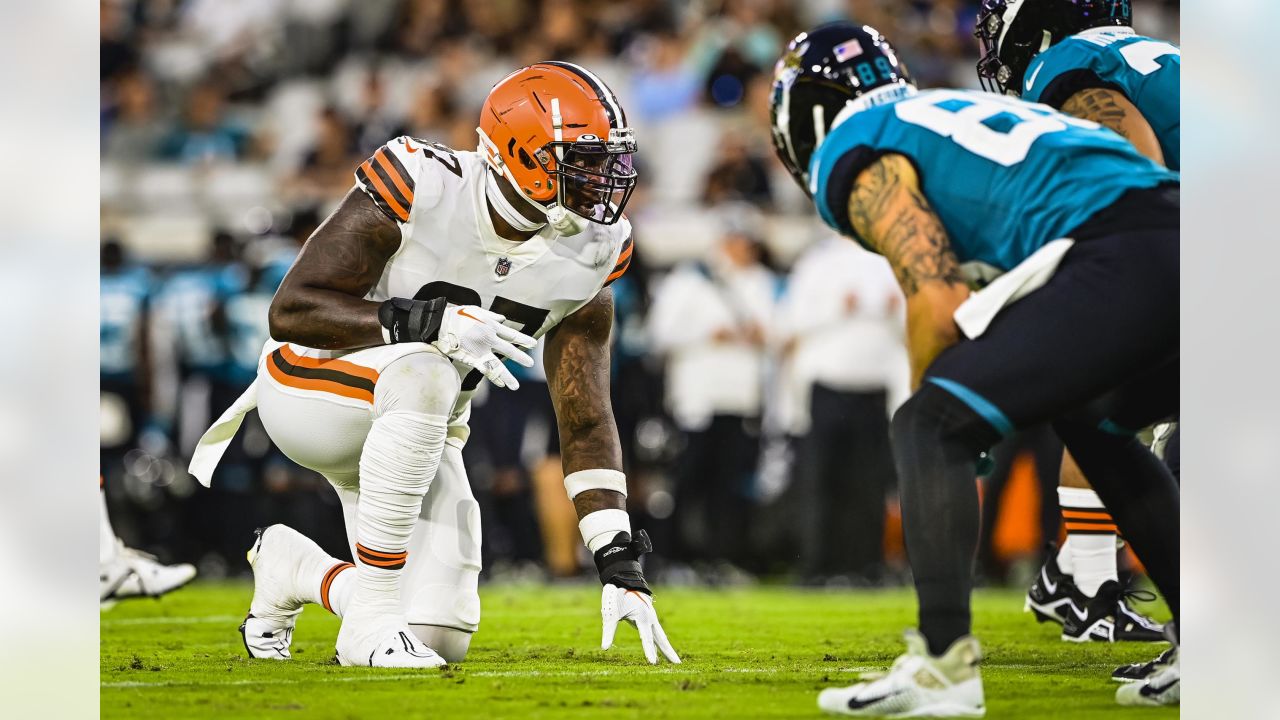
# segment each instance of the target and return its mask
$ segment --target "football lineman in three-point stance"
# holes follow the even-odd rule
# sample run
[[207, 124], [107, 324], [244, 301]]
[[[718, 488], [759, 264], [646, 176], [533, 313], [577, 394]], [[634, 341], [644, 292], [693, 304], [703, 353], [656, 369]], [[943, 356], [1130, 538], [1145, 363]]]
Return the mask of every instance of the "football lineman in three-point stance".
[[[889, 259], [907, 299], [907, 337], [914, 393], [892, 419], [906, 544], [919, 603], [919, 632], [908, 633], [908, 651], [880, 679], [823, 691], [818, 705], [829, 712], [862, 716], [982, 716], [985, 712], [978, 641], [969, 633], [972, 562], [978, 536], [978, 499], [973, 480], [979, 455], [1016, 428], [1050, 421], [1092, 483], [1178, 617], [1178, 492], [1172, 476], [1133, 435], [1140, 428], [1176, 413], [1178, 372], [1179, 175], [1139, 154], [1125, 139], [1100, 125], [1002, 95], [946, 89], [918, 91], [891, 44], [873, 28], [835, 22], [797, 36], [776, 66], [772, 104], [775, 149], [830, 226]], [[987, 282], [977, 293], [969, 285]]]
[[471, 398], [481, 378], [514, 390], [518, 384], [497, 356], [531, 364], [523, 350], [544, 336], [548, 383], [558, 421], [567, 492], [577, 509], [583, 540], [594, 555], [602, 584], [603, 647], [609, 647], [620, 619], [637, 626], [647, 660], [680, 662], [659, 624], [638, 557], [650, 549], [645, 532], [633, 532], [625, 508], [627, 486], [609, 395], [609, 342], [613, 311], [610, 284], [626, 271], [634, 253], [629, 224], [622, 213], [635, 184], [633, 132], [614, 94], [588, 70], [570, 63], [544, 62], [516, 71], [494, 86], [481, 111], [478, 152], [459, 152], [409, 137], [394, 138], [356, 169], [356, 186], [308, 241], [271, 304], [272, 341], [265, 347], [257, 380], [206, 434], [190, 467], [205, 484], [244, 413], [256, 406], [272, 439], [290, 458], [330, 479], [341, 500], [355, 565], [328, 556], [315, 543], [282, 524], [263, 530], [249, 553], [256, 589], [242, 632], [250, 656], [288, 658], [292, 630], [304, 603], [317, 603], [343, 618], [336, 645], [341, 664], [387, 667], [430, 667], [462, 659], [479, 624], [480, 514], [461, 462]]

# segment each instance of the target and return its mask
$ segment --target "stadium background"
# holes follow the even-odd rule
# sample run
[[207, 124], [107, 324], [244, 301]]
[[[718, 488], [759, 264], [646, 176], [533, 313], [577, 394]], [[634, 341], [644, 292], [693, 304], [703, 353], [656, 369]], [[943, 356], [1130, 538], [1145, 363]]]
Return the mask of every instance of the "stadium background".
[[[323, 479], [286, 461], [256, 425], [249, 423], [206, 491], [183, 470], [199, 432], [251, 381], [266, 328], [266, 305], [298, 247], [351, 185], [353, 168], [382, 142], [403, 133], [471, 151], [479, 106], [494, 81], [520, 66], [546, 58], [578, 61], [603, 78], [621, 98], [639, 139], [640, 188], [627, 211], [635, 227], [637, 263], [616, 285], [614, 398], [631, 485], [633, 525], [649, 529], [658, 551], [649, 567], [658, 582], [732, 584], [771, 574], [808, 584], [894, 583], [904, 579], [890, 480], [882, 513], [886, 526], [876, 562], [858, 567], [815, 568], [804, 565], [796, 455], [804, 447], [787, 387], [786, 348], [767, 339], [756, 344], [762, 409], [749, 424], [740, 481], [728, 499], [695, 489], [683, 467], [692, 440], [663, 401], [668, 353], [658, 352], [648, 312], [665, 273], [695, 261], [712, 262], [731, 236], [756, 245], [781, 307], [791, 291], [788, 274], [805, 249], [826, 236], [803, 195], [775, 160], [768, 142], [768, 90], [772, 64], [786, 40], [817, 21], [846, 17], [877, 26], [898, 44], [920, 86], [975, 87], [974, 2], [861, 0], [678, 2], [639, 0], [623, 3], [497, 0], [125, 0], [101, 3], [102, 469], [115, 529], [129, 545], [198, 565], [205, 577], [246, 574], [243, 553], [253, 527], [284, 521], [345, 556], [339, 506]], [[492, 392], [478, 398], [466, 457], [483, 516], [486, 579], [574, 576], [584, 561], [568, 504], [563, 501], [549, 402], [535, 369], [518, 393]], [[983, 569], [990, 580], [1016, 582], [1034, 563], [1043, 534], [1035, 520], [1040, 496], [1031, 454], [1005, 448], [997, 477], [1010, 482], [997, 503], [1011, 508], [984, 538]], [[1149, 1], [1135, 7], [1138, 31], [1178, 42], [1178, 3]], [[701, 506], [710, 498], [734, 510], [731, 523]], [[899, 381], [888, 383], [889, 406], [904, 393]], [[859, 483], [859, 466], [849, 465], [848, 483]], [[1043, 452], [1043, 437], [1019, 441]]]

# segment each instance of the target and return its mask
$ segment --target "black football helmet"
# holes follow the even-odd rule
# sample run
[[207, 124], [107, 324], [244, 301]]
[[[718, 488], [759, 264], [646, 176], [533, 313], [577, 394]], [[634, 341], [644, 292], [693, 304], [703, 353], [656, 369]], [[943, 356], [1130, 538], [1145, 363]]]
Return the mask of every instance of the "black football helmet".
[[[891, 44], [875, 28], [844, 22], [825, 24], [797, 36], [788, 46], [775, 66], [771, 110], [772, 139], [778, 156], [795, 180], [808, 192], [808, 169], [812, 153], [830, 129], [833, 121], [850, 103], [876, 90], [887, 87], [914, 88], [914, 82]], [[903, 93], [883, 93], [883, 102], [895, 99]]]
[[1132, 26], [1131, 0], [983, 0], [976, 20], [974, 33], [979, 42], [982, 53], [976, 69], [983, 88], [990, 91], [1018, 95], [1024, 74], [1034, 56], [1067, 37], [1090, 28], [1104, 26]]

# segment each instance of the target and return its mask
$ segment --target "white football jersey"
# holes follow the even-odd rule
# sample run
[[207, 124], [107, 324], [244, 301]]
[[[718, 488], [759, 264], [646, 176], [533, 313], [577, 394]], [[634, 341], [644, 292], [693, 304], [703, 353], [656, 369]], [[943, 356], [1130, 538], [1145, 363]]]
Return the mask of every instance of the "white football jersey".
[[[632, 256], [631, 226], [625, 218], [610, 226], [592, 223], [580, 234], [565, 237], [548, 227], [521, 243], [500, 238], [494, 229], [485, 198], [486, 161], [476, 152], [456, 152], [440, 145], [402, 136], [387, 143], [356, 170], [357, 183], [383, 211], [400, 225], [403, 243], [366, 299], [381, 301], [394, 297], [425, 299], [444, 296], [452, 303], [480, 305], [506, 317], [508, 324], [538, 338], [592, 299], [602, 288], [625, 273]], [[474, 371], [464, 383], [464, 390], [473, 389], [480, 376]]]

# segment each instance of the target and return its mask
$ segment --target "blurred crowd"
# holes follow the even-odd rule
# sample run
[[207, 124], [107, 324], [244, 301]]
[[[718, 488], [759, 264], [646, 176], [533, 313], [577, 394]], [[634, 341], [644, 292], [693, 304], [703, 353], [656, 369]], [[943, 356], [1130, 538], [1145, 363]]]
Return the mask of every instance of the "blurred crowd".
[[[208, 491], [197, 487], [184, 468], [200, 432], [252, 381], [266, 333], [266, 307], [299, 247], [352, 184], [352, 170], [381, 144], [402, 133], [472, 151], [479, 107], [492, 84], [517, 67], [548, 58], [579, 62], [604, 79], [621, 99], [639, 140], [640, 186], [628, 209], [636, 234], [637, 261], [617, 284], [613, 398], [630, 479], [633, 525], [648, 529], [658, 549], [652, 568], [666, 580], [730, 583], [778, 573], [814, 585], [892, 582], [903, 572], [886, 418], [907, 392], [901, 297], [885, 262], [821, 230], [806, 198], [772, 156], [768, 111], [771, 68], [785, 42], [806, 26], [847, 17], [876, 26], [895, 41], [921, 86], [975, 87], [974, 0], [631, 0], [615, 3], [562, 0], [112, 0], [101, 2], [102, 301], [101, 305], [102, 469], [117, 531], [131, 545], [200, 564], [206, 575], [246, 572], [242, 556], [252, 528], [283, 521], [345, 556], [340, 509], [323, 479], [288, 462], [253, 421], [243, 428]], [[535, 365], [516, 394], [492, 390], [477, 397], [466, 458], [483, 517], [486, 574], [521, 577], [574, 576], [587, 563], [560, 482], [556, 432], [544, 381]], [[1136, 24], [1141, 32], [1177, 40], [1177, 2], [1136, 2]], [[988, 488], [998, 498], [1017, 470], [1016, 452], [1042, 458], [1051, 439], [1028, 437], [1010, 449]], [[1008, 571], [990, 504], [984, 563], [993, 577]], [[1054, 494], [1036, 492], [1052, 521]]]

